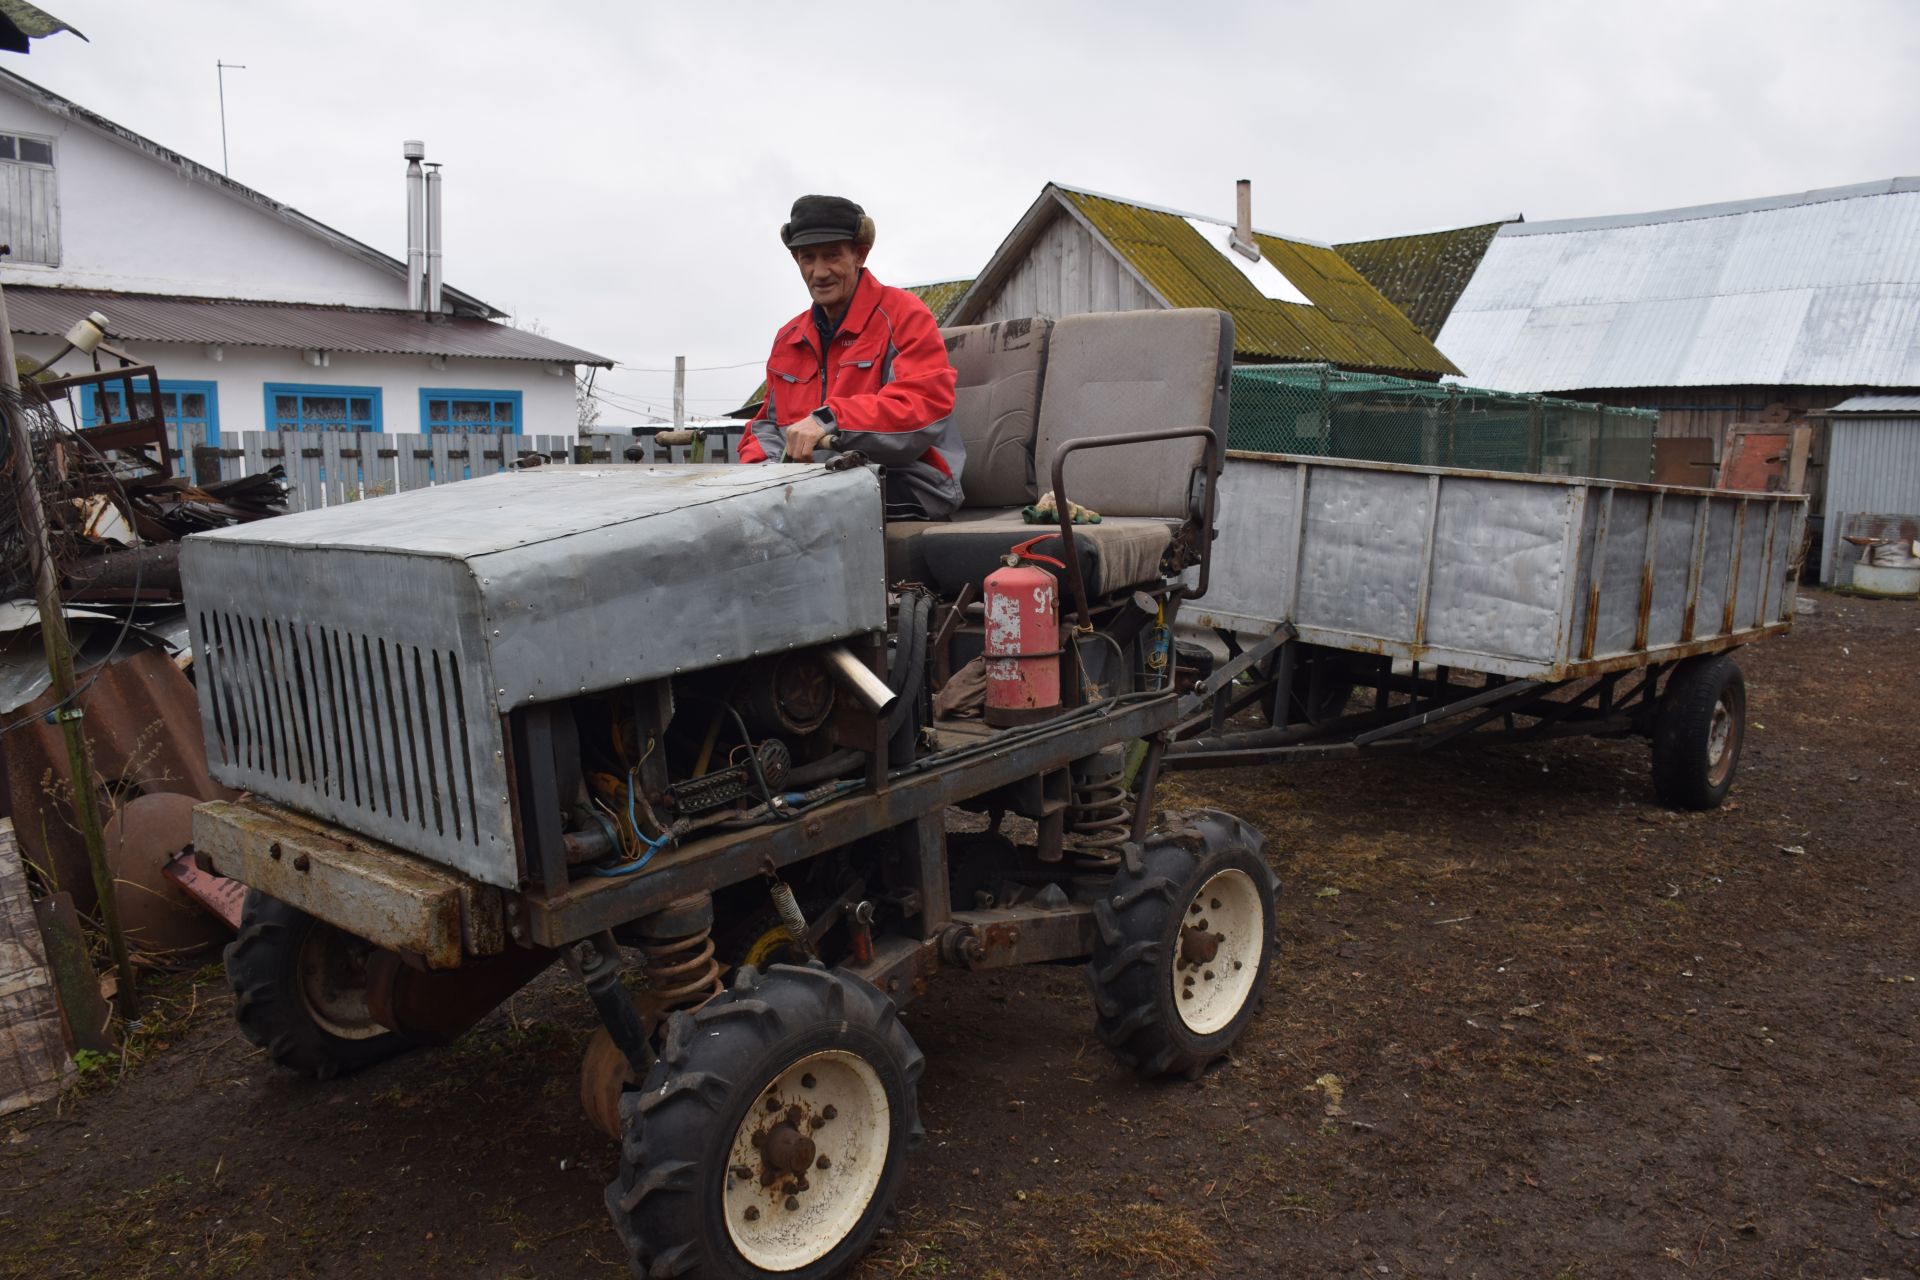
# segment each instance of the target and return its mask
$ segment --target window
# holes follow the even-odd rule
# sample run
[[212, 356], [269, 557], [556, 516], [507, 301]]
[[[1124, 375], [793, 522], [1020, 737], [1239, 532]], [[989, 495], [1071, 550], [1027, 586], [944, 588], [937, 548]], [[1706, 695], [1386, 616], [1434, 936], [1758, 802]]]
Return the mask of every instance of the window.
[[[214, 382], [162, 380], [159, 385], [164, 421], [173, 428], [203, 427], [205, 443], [218, 443], [218, 388]], [[129, 421], [150, 414], [144, 391], [135, 395], [135, 413], [129, 414], [123, 406], [120, 385], [87, 387], [82, 398], [82, 425], [88, 427]], [[176, 430], [173, 442], [177, 447], [183, 444]]]
[[517, 434], [521, 432], [523, 394], [518, 391], [459, 390], [422, 388], [421, 393], [421, 431], [428, 434], [459, 433]]
[[381, 392], [379, 388], [268, 383], [265, 387], [265, 421], [268, 431], [381, 431]]
[[0, 242], [12, 246], [8, 262], [51, 266], [59, 264], [59, 229], [54, 168], [54, 148], [52, 139], [0, 132]]
[[52, 168], [53, 164], [53, 152], [51, 140], [11, 134], [0, 134], [0, 160], [13, 161]]

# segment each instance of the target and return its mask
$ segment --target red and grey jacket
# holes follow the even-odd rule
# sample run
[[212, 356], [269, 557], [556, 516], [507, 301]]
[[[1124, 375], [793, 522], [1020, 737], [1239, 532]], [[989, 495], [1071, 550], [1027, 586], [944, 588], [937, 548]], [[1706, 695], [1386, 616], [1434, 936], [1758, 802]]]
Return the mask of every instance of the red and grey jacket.
[[848, 310], [823, 358], [811, 308], [780, 329], [766, 365], [767, 398], [738, 449], [741, 463], [778, 460], [786, 446], [781, 428], [823, 408], [831, 413], [837, 451], [858, 451], [904, 482], [930, 516], [945, 517], [960, 505], [965, 451], [960, 431], [951, 419], [957, 378], [932, 313], [914, 294], [882, 284], [864, 269]]

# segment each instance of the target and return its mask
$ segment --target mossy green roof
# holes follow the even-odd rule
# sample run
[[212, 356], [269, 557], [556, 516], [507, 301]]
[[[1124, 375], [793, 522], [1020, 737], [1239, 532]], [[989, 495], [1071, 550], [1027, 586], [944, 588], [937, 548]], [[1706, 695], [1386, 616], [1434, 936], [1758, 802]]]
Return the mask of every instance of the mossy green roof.
[[974, 281], [970, 278], [914, 285], [900, 286], [922, 299], [938, 322], [944, 322], [945, 312], [964, 295]]
[[1325, 362], [1343, 367], [1433, 377], [1460, 372], [1419, 329], [1332, 247], [1254, 232], [1261, 254], [1311, 302], [1310, 306], [1267, 298], [1180, 214], [1055, 185], [1052, 189], [1085, 219], [1169, 306], [1219, 308], [1234, 316], [1236, 354], [1240, 359]]
[[1339, 254], [1355, 267], [1380, 293], [1404, 312], [1425, 337], [1436, 339], [1504, 220], [1457, 229], [1347, 243], [1336, 246]]

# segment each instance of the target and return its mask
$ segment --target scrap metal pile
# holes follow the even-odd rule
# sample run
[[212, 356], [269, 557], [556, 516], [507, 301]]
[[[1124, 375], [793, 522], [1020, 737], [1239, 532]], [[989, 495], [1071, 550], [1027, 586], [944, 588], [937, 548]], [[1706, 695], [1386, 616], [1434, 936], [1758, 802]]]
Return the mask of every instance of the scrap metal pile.
[[[191, 804], [228, 795], [207, 773], [192, 677], [191, 649], [177, 563], [179, 541], [190, 533], [283, 514], [289, 488], [281, 470], [203, 485], [175, 475], [161, 420], [116, 421], [95, 429], [73, 429], [55, 410], [65, 384], [99, 377], [36, 383], [5, 407], [28, 423], [32, 457], [5, 444], [0, 482], [0, 815], [13, 817], [23, 855], [45, 891], [69, 896], [83, 918], [97, 909], [81, 835], [71, 816], [73, 777], [57, 719], [79, 711], [93, 759], [98, 807], [109, 818], [107, 852], [135, 951], [157, 964], [184, 958], [222, 939], [225, 929], [177, 887], [189, 867], [166, 870], [190, 839]], [[18, 506], [18, 468], [33, 467], [72, 647], [77, 687], [69, 708], [54, 697], [34, 594], [33, 557]], [[126, 396], [139, 412], [153, 400]]]

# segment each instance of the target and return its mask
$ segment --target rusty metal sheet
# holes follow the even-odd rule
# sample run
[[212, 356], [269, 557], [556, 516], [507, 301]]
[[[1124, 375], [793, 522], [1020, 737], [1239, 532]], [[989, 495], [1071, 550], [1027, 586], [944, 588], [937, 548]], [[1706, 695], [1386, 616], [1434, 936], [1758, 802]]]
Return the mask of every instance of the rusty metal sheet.
[[[143, 649], [121, 660], [80, 675], [83, 690], [76, 698], [92, 753], [101, 813], [110, 816], [128, 797], [151, 792], [179, 792], [203, 800], [234, 796], [210, 777], [201, 735], [199, 707], [193, 686], [162, 649]], [[24, 856], [54, 882], [47, 887], [72, 892], [78, 910], [91, 915], [97, 904], [84, 846], [70, 814], [71, 775], [62, 730], [44, 718], [56, 699], [47, 690], [8, 718], [17, 728], [0, 738], [0, 761], [5, 779], [0, 801], [15, 819]]]

